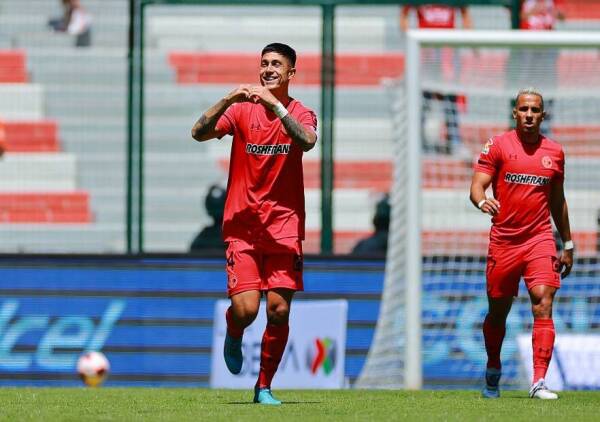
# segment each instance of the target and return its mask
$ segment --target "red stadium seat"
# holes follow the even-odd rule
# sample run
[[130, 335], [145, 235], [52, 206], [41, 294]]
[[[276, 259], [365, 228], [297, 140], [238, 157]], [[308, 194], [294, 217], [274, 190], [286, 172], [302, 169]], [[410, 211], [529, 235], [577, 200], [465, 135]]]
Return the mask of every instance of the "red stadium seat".
[[12, 152], [56, 152], [60, 150], [57, 132], [57, 125], [56, 121], [47, 120], [43, 121], [7, 121], [3, 123], [4, 127], [7, 147], [7, 151]]
[[[171, 52], [169, 56], [169, 64], [175, 69], [178, 83], [182, 84], [211, 83], [236, 84], [257, 82], [257, 74], [259, 67], [259, 61], [256, 54], [232, 53]], [[385, 78], [396, 78], [402, 75], [404, 70], [404, 56], [400, 54], [338, 54], [336, 58], [336, 85], [341, 86], [368, 85], [377, 85]], [[314, 54], [304, 54], [297, 64], [298, 72], [294, 80], [294, 84], [303, 85], [319, 85], [321, 80], [321, 56]]]
[[[391, 187], [393, 165], [391, 161], [337, 161], [334, 165], [334, 188], [339, 189], [367, 189], [382, 192], [388, 192]], [[303, 160], [304, 176], [304, 182], [305, 188], [312, 189], [319, 188], [321, 183], [320, 170], [320, 162], [317, 160]], [[222, 159], [219, 163], [222, 169], [227, 172], [229, 164], [229, 159]]]
[[45, 193], [0, 193], [0, 223], [88, 223], [92, 221], [92, 217], [89, 205], [89, 196], [87, 192], [72, 192], [62, 193], [47, 192]]
[[560, 2], [561, 8], [567, 20], [600, 20], [600, 2], [597, 0], [564, 0]]
[[557, 61], [557, 67], [559, 86], [563, 88], [570, 87], [581, 87], [584, 80], [587, 87], [600, 87], [600, 54], [596, 51], [589, 51], [587, 52], [561, 52]]
[[[345, 254], [350, 252], [357, 242], [371, 235], [371, 232], [364, 232], [336, 231], [334, 234], [334, 253]], [[320, 231], [314, 230], [312, 231], [307, 231], [305, 241], [303, 245], [303, 251], [306, 253], [320, 253]]]
[[25, 52], [21, 50], [0, 50], [0, 83], [22, 83], [27, 82], [27, 76], [25, 58]]
[[[564, 147], [566, 154], [573, 157], [579, 156], [592, 157], [600, 157], [600, 125], [552, 125], [552, 137]], [[460, 131], [462, 140], [471, 151], [475, 157], [488, 139], [509, 129], [508, 124], [504, 124], [500, 123], [496, 124], [476, 124], [469, 123], [461, 125]]]
[[[429, 255], [447, 254], [458, 255], [479, 255], [486, 252], [489, 241], [489, 233], [487, 230], [483, 231], [462, 231], [458, 230], [452, 231], [427, 231], [423, 233], [422, 242], [422, 249], [424, 254]], [[577, 246], [578, 254], [588, 256], [596, 254], [597, 233], [593, 232], [575, 232], [571, 233], [574, 241]]]
[[504, 52], [483, 52], [479, 51], [476, 53], [471, 51], [461, 55], [460, 61], [461, 65], [459, 80], [467, 86], [480, 86], [490, 88], [499, 88], [503, 86], [505, 82], [505, 71], [508, 59], [508, 54]]
[[[422, 253], [427, 256], [438, 255], [478, 255], [485, 254], [488, 246], [489, 231], [427, 231], [422, 234]], [[334, 252], [342, 254], [349, 253], [358, 241], [370, 235], [370, 232], [358, 231], [334, 231]], [[573, 239], [577, 246], [578, 254], [585, 256], [592, 256], [596, 254], [597, 234], [593, 232], [573, 232]], [[306, 253], [319, 253], [320, 247], [320, 230], [306, 231], [306, 237], [303, 248]]]

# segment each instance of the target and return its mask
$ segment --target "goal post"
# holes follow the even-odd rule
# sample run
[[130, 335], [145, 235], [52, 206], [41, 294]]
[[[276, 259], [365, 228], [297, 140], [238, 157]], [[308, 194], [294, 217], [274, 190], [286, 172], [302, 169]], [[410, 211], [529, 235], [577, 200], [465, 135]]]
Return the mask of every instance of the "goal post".
[[[599, 32], [430, 30], [412, 30], [407, 33], [405, 49], [405, 79], [392, 85], [395, 97], [391, 108], [395, 124], [394, 177], [391, 196], [392, 212], [384, 289], [378, 322], [370, 351], [356, 386], [360, 388], [396, 388], [419, 389], [429, 385], [457, 385], [452, 377], [464, 367], [465, 375], [457, 384], [472, 387], [481, 383], [485, 361], [485, 352], [480, 330], [487, 305], [485, 301], [485, 259], [490, 222], [468, 202], [468, 188], [473, 160], [488, 138], [509, 128], [510, 105], [518, 89], [533, 86], [552, 97], [552, 137], [564, 146], [567, 156], [567, 200], [574, 204], [571, 214], [571, 223], [577, 243], [581, 244], [577, 262], [581, 266], [597, 253], [596, 246], [585, 240], [597, 230], [595, 224], [600, 188], [587, 182], [589, 169], [600, 165], [600, 150], [594, 145], [600, 138], [600, 77]], [[445, 127], [440, 121], [430, 130], [435, 98], [451, 98], [464, 97], [468, 110], [453, 111], [460, 123], [449, 124], [447, 109], [437, 113], [446, 117]], [[443, 49], [451, 49], [461, 69], [449, 78], [427, 74], [428, 66], [442, 68]], [[427, 138], [433, 137], [438, 145], [450, 139], [450, 131], [456, 129], [460, 152], [426, 148]], [[510, 339], [502, 354], [512, 353], [509, 382], [519, 386], [515, 342]], [[526, 51], [554, 51], [553, 62], [539, 60], [529, 63], [515, 52]], [[526, 320], [516, 314], [508, 320], [509, 337], [531, 329]], [[424, 355], [437, 372], [430, 383], [424, 376]], [[458, 322], [455, 316], [463, 306], [474, 313]], [[524, 297], [522, 303], [517, 300], [513, 315], [528, 305]], [[568, 280], [577, 280], [577, 264], [574, 273]], [[440, 212], [434, 215], [432, 207], [440, 207]], [[575, 69], [576, 76], [570, 75], [568, 69]], [[570, 68], [572, 60], [581, 65]], [[428, 96], [423, 93], [433, 91], [438, 94]]]

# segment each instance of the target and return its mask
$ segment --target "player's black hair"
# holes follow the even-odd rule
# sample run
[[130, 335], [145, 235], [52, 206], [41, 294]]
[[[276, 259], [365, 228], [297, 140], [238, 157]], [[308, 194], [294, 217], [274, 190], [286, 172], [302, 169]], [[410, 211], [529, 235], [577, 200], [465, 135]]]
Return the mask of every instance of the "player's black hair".
[[269, 52], [274, 52], [282, 55], [288, 59], [293, 67], [295, 67], [296, 59], [296, 53], [294, 49], [287, 45], [282, 43], [271, 43], [264, 47], [261, 53], [261, 56]]

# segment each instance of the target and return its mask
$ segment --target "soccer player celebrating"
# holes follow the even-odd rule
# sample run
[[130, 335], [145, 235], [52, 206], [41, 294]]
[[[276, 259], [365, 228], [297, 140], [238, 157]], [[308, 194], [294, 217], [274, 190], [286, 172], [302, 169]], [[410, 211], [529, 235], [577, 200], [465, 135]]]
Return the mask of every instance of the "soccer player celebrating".
[[[542, 95], [533, 88], [521, 89], [516, 98], [513, 117], [516, 121], [516, 129], [491, 138], [485, 145], [475, 165], [470, 191], [470, 199], [479, 210], [492, 216], [492, 224], [486, 272], [489, 309], [483, 324], [483, 331], [487, 356], [486, 385], [481, 395], [486, 398], [499, 398], [499, 382], [501, 374], [500, 352], [505, 333], [505, 323], [514, 298], [518, 293], [519, 279], [523, 276], [531, 299], [533, 318], [533, 383], [528, 395], [532, 398], [557, 399], [557, 395], [546, 387], [544, 379], [553, 351], [555, 332], [552, 317], [552, 303], [562, 277], [568, 277], [573, 263], [573, 251], [567, 205], [564, 194], [564, 153], [560, 145], [540, 134], [540, 126], [545, 115]], [[557, 259], [550, 218], [550, 213], [565, 247]], [[487, 197], [485, 191], [491, 183], [494, 197]]]
[[286, 346], [289, 331], [288, 320], [293, 293], [303, 289], [303, 258], [301, 242], [304, 238], [305, 217], [302, 154], [314, 147], [317, 140], [317, 120], [314, 112], [288, 95], [289, 84], [295, 75], [296, 52], [290, 47], [280, 43], [268, 44], [262, 51], [259, 71], [260, 85], [241, 85], [208, 109], [192, 127], [192, 137], [200, 142], [233, 134], [223, 226], [223, 236], [226, 243], [226, 268], [231, 305], [226, 312], [227, 330], [224, 347], [224, 356], [227, 367], [235, 375], [241, 371], [243, 360], [241, 345], [243, 330], [254, 321], [258, 312], [262, 293], [266, 294], [268, 322], [262, 339], [260, 369], [254, 395], [254, 403], [277, 405], [282, 403], [273, 397], [270, 386]]

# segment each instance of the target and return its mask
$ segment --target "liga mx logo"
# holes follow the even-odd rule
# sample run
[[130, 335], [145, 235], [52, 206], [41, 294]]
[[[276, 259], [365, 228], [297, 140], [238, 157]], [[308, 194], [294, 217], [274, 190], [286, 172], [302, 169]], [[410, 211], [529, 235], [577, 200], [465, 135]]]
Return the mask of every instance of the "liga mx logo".
[[335, 340], [330, 338], [316, 338], [314, 341], [313, 346], [309, 346], [307, 352], [306, 357], [307, 369], [308, 367], [313, 375], [314, 375], [319, 371], [320, 367], [325, 375], [329, 375], [335, 367], [336, 361], [336, 354], [337, 348]]

